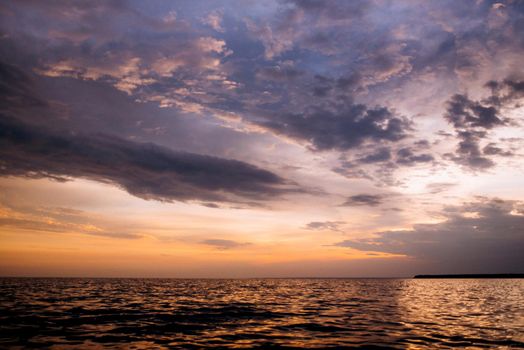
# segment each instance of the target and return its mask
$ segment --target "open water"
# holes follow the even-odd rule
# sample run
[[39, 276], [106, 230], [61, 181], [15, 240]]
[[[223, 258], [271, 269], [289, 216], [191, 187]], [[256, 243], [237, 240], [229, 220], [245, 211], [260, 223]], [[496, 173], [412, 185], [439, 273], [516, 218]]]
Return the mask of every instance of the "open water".
[[267, 349], [318, 348], [400, 348], [524, 348], [524, 280], [520, 279], [433, 279], [426, 280], [404, 279], [248, 279], [226, 280], [138, 279], [76, 279], [2, 278], [0, 282], [0, 348], [97, 349], [101, 348], [138, 349], [262, 348]]

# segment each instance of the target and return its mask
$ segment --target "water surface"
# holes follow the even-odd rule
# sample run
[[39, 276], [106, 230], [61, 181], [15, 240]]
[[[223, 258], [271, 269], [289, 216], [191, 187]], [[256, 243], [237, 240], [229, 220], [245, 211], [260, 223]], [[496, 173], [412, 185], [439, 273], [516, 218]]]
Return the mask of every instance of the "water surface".
[[257, 279], [235, 280], [125, 279], [58, 279], [0, 278], [0, 348], [52, 347], [57, 348], [158, 348], [268, 348], [273, 349], [308, 348], [457, 348], [524, 348], [524, 280], [485, 279], [481, 280], [339, 279]]

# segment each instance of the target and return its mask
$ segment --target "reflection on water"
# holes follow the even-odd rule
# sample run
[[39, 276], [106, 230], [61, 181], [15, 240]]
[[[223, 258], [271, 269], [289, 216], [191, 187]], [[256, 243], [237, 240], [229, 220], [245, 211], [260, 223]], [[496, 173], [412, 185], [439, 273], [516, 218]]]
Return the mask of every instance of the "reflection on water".
[[350, 347], [399, 348], [505, 347], [524, 348], [524, 280], [444, 280], [360, 279], [262, 279], [240, 280], [96, 279], [0, 279], [0, 348], [50, 347], [61, 348], [251, 348], [255, 347], [288, 349], [301, 347], [338, 348]]

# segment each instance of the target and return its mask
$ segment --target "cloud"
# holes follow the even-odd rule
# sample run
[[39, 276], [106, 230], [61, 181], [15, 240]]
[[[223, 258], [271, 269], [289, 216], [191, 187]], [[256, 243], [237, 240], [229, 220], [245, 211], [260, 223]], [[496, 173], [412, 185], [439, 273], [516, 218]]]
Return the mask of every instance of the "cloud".
[[287, 0], [286, 2], [294, 5], [298, 9], [303, 10], [312, 15], [330, 19], [331, 20], [345, 20], [362, 16], [369, 8], [370, 3], [364, 0], [360, 0], [349, 2], [342, 2], [330, 0], [326, 1], [314, 0], [308, 0], [304, 1], [300, 0]]
[[202, 19], [202, 23], [203, 23], [209, 26], [218, 32], [223, 32], [225, 31], [223, 27], [222, 26], [223, 15], [221, 12], [217, 11], [212, 11], [214, 12], [209, 13], [206, 17]]
[[102, 134], [71, 134], [65, 131], [61, 133], [31, 126], [11, 118], [3, 117], [0, 120], [0, 174], [4, 176], [19, 176], [37, 178], [46, 177], [59, 180], [66, 180], [70, 178], [83, 178], [113, 184], [140, 198], [167, 201], [180, 200], [224, 201], [239, 202], [243, 199], [258, 200], [268, 199], [286, 192], [287, 182], [277, 175], [244, 162], [184, 152], [175, 151], [149, 143], [140, 143]]
[[[504, 147], [473, 133], [513, 125], [503, 115], [503, 109], [522, 96], [523, 84], [517, 75], [508, 75], [511, 67], [517, 67], [524, 46], [521, 36], [522, 11], [518, 4], [509, 3], [502, 9], [480, 2], [459, 4], [430, 2], [414, 7], [395, 2], [277, 1], [263, 10], [250, 3], [196, 5], [175, 3], [146, 7], [124, 2], [95, 2], [92, 6], [58, 1], [49, 6], [28, 2], [12, 2], [6, 5], [0, 23], [4, 48], [0, 53], [4, 61], [15, 62], [26, 72], [36, 72], [51, 86], [78, 86], [80, 81], [107, 100], [105, 112], [95, 102], [84, 118], [74, 116], [59, 123], [75, 125], [75, 130], [96, 129], [101, 125], [124, 138], [131, 136], [176, 148], [221, 155], [243, 143], [252, 147], [269, 134], [291, 140], [313, 151], [335, 151], [352, 160], [336, 170], [348, 176], [379, 178], [384, 183], [395, 183], [396, 168], [434, 165], [437, 157], [428, 144], [406, 146], [406, 141], [416, 133], [417, 114], [409, 108], [437, 104], [442, 107], [442, 100], [451, 94], [444, 117], [455, 129], [460, 146], [444, 157], [469, 169], [482, 170], [493, 167], [498, 156], [509, 155]], [[106, 91], [113, 88], [126, 92], [143, 115], [134, 111], [131, 118], [114, 106]], [[492, 92], [489, 98], [478, 100], [461, 91], [455, 91], [456, 86], [467, 86], [477, 77], [479, 82], [491, 79], [485, 86]], [[225, 125], [235, 137], [198, 137], [217, 133]], [[110, 125], [109, 113], [123, 116], [117, 128]], [[161, 119], [156, 111], [146, 110], [144, 105], [161, 107], [165, 113]], [[183, 131], [179, 124], [192, 125], [186, 129], [202, 131], [198, 136]], [[80, 99], [83, 94], [70, 92], [70, 99]], [[144, 125], [139, 135], [133, 123]], [[197, 113], [204, 118], [184, 118]], [[144, 136], [146, 130], [157, 135]], [[175, 117], [167, 120], [167, 111]], [[72, 106], [62, 101], [66, 110]], [[432, 123], [421, 122], [426, 127]]]
[[500, 119], [498, 115], [498, 109], [492, 105], [485, 105], [480, 102], [470, 100], [466, 95], [456, 94], [447, 102], [447, 112], [445, 115], [445, 119], [452, 124], [456, 129], [477, 127], [486, 129], [490, 129], [496, 126], [504, 124], [503, 120]]
[[257, 21], [250, 19], [246, 20], [247, 27], [252, 36], [261, 42], [264, 47], [265, 58], [269, 60], [278, 58], [297, 48], [305, 49], [326, 54], [333, 54], [340, 50], [338, 37], [342, 35], [343, 28], [340, 24], [349, 24], [353, 20], [357, 20], [362, 17], [370, 6], [367, 1], [353, 1], [348, 3], [331, 1], [326, 2], [308, 1], [283, 1], [278, 8], [278, 12], [271, 18]]
[[407, 132], [410, 128], [410, 123], [404, 118], [397, 116], [385, 107], [380, 107], [369, 109], [364, 105], [360, 104], [340, 103], [341, 104], [310, 106], [302, 113], [287, 113], [274, 115], [271, 119], [258, 124], [276, 133], [307, 142], [316, 150], [347, 150], [358, 147], [367, 141], [373, 142], [386, 141], [399, 141], [407, 136]]
[[90, 222], [90, 218], [81, 211], [68, 208], [39, 208], [35, 209], [21, 208], [13, 208], [8, 205], [3, 207], [0, 203], [0, 227], [6, 227], [11, 229], [29, 231], [52, 233], [79, 233], [94, 236], [121, 239], [142, 239], [144, 235], [123, 230], [113, 230], [95, 225]]
[[[367, 179], [373, 181], [379, 186], [398, 186], [402, 182], [395, 176], [396, 171], [404, 167], [432, 167], [437, 163], [434, 156], [427, 151], [431, 151], [429, 143], [417, 141], [410, 146], [406, 145], [405, 142], [393, 143], [387, 146], [368, 145], [361, 147], [367, 150], [352, 157], [349, 152], [339, 158], [340, 164], [336, 167], [332, 168], [332, 171], [349, 178], [356, 178]], [[423, 154], [420, 150], [424, 150]]]
[[435, 183], [430, 183], [426, 185], [426, 189], [432, 194], [438, 194], [449, 190], [452, 188], [457, 186], [459, 184], [455, 183], [442, 182], [439, 182]]
[[305, 228], [309, 230], [322, 230], [341, 231], [340, 226], [344, 225], [346, 223], [343, 221], [323, 221], [321, 222], [311, 222], [307, 224]]
[[6, 110], [16, 107], [24, 106], [25, 107], [41, 107], [45, 106], [45, 102], [35, 96], [28, 76], [24, 71], [13, 65], [5, 63], [0, 61], [0, 108]]
[[481, 139], [485, 136], [485, 132], [465, 131], [459, 131], [457, 133], [460, 140], [455, 154], [448, 153], [444, 155], [447, 158], [470, 169], [477, 170], [481, 170], [493, 167], [495, 164], [492, 160], [486, 157], [481, 153], [479, 143]]
[[518, 100], [524, 97], [524, 80], [519, 80], [513, 77], [508, 77], [502, 81], [490, 80], [484, 85], [491, 90], [491, 95], [486, 101], [496, 106], [503, 106]]
[[483, 154], [488, 155], [494, 155], [509, 156], [513, 156], [514, 154], [510, 151], [505, 151], [502, 149], [498, 147], [497, 147], [495, 143], [488, 143], [482, 150]]
[[[166, 201], [181, 200], [231, 202], [253, 206], [257, 201], [270, 199], [288, 191], [293, 185], [275, 174], [243, 162], [189, 152], [175, 151], [154, 144], [130, 141], [125, 132], [120, 135], [95, 133], [95, 130], [102, 128], [117, 132], [124, 131], [145, 116], [135, 112], [128, 104], [122, 105], [130, 110], [116, 110], [112, 114], [105, 100], [100, 102], [92, 99], [87, 104], [90, 112], [78, 107], [63, 118], [52, 107], [52, 101], [41, 99], [33, 89], [36, 80], [12, 64], [0, 64], [0, 73], [3, 78], [0, 88], [4, 93], [0, 102], [1, 113], [0, 118], [0, 176], [46, 177], [62, 181], [74, 178], [83, 178], [115, 185], [140, 198]], [[126, 114], [127, 120], [119, 120], [113, 114]], [[111, 95], [111, 101], [115, 104], [115, 97]], [[13, 118], [14, 114], [24, 119]], [[105, 113], [99, 118], [99, 113]]]
[[414, 154], [411, 148], [405, 147], [398, 150], [397, 153], [396, 163], [401, 165], [410, 166], [419, 163], [426, 163], [431, 162], [435, 159], [432, 155], [428, 154]]
[[[440, 18], [446, 7], [427, 3], [422, 9], [365, 2], [287, 2], [277, 2], [269, 12], [255, 13], [246, 20], [243, 7], [229, 13], [227, 31], [223, 25], [223, 9], [208, 7], [203, 14], [201, 8], [192, 8], [200, 14], [194, 18], [184, 18], [184, 6], [147, 12], [130, 4], [97, 2], [92, 8], [81, 4], [72, 4], [74, 11], [66, 11], [68, 3], [56, 1], [50, 9], [41, 5], [9, 4], [9, 10], [30, 25], [21, 28], [11, 19], [3, 21], [11, 46], [21, 46], [19, 38], [30, 38], [35, 45], [27, 51], [40, 58], [31, 68], [49, 76], [62, 76], [104, 82], [132, 95], [141, 101], [153, 101], [161, 106], [186, 112], [204, 114], [224, 110], [241, 116], [240, 123], [258, 125], [275, 134], [295, 139], [315, 150], [333, 150], [346, 151], [367, 143], [395, 142], [408, 136], [409, 122], [395, 113], [392, 107], [386, 107], [374, 96], [383, 83], [399, 80], [389, 86], [384, 86], [385, 90], [401, 88], [400, 79], [408, 80], [423, 70], [427, 75], [444, 66], [453, 68], [456, 55], [450, 55], [459, 46], [454, 38], [453, 45], [446, 42], [457, 35], [466, 46], [484, 31], [458, 25], [454, 26], [454, 35], [441, 29], [444, 24], [463, 17], [469, 6], [455, 7], [448, 19]], [[455, 113], [449, 115], [453, 122], [488, 125], [495, 121], [490, 107], [457, 94]], [[518, 80], [509, 80], [489, 84], [495, 90], [519, 90]], [[400, 158], [405, 165], [430, 161], [431, 155], [426, 154]], [[34, 23], [34, 17], [47, 19], [43, 32], [61, 33], [58, 38], [42, 35]], [[424, 58], [435, 54], [431, 43], [444, 52], [436, 63]], [[202, 22], [221, 34], [219, 39], [202, 32]], [[478, 6], [472, 16], [482, 18], [492, 9]], [[396, 21], [375, 23], [384, 14], [401, 16]], [[364, 101], [356, 102], [357, 91], [371, 93]], [[131, 32], [123, 29], [130, 23], [136, 24]], [[74, 41], [67, 33], [79, 33]], [[417, 36], [406, 29], [411, 24]], [[50, 44], [54, 48], [52, 53], [45, 50]], [[439, 40], [425, 40], [434, 37], [436, 32]], [[425, 18], [427, 12], [437, 17]], [[242, 33], [246, 28], [253, 36]], [[373, 85], [377, 91], [368, 90]]]
[[221, 207], [215, 203], [211, 203], [213, 202], [209, 203], [201, 203], [201, 205], [202, 205], [209, 208], [213, 208], [216, 209]]
[[524, 263], [524, 217], [521, 213], [523, 202], [481, 198], [476, 201], [458, 206], [444, 208], [441, 214], [446, 219], [442, 222], [435, 224], [423, 224], [415, 225], [412, 230], [378, 232], [373, 238], [345, 240], [334, 245], [342, 247], [350, 247], [358, 250], [380, 252], [406, 255], [422, 261], [430, 262], [436, 271], [445, 272], [452, 271], [456, 273], [494, 272], [520, 272]]
[[381, 162], [388, 161], [391, 159], [391, 152], [389, 148], [385, 147], [381, 147], [375, 151], [362, 157], [357, 160], [359, 163], [363, 163], [365, 164]]
[[223, 239], [208, 239], [201, 241], [198, 243], [214, 247], [221, 250], [225, 250], [229, 249], [238, 248], [245, 246], [250, 245], [250, 243], [242, 243], [231, 240]]
[[383, 195], [361, 194], [357, 194], [359, 195], [355, 195], [348, 197], [348, 199], [341, 205], [344, 206], [373, 206], [371, 207], [377, 206], [383, 203], [384, 196]]
[[460, 140], [455, 153], [444, 154], [446, 158], [473, 170], [484, 170], [492, 167], [496, 164], [489, 156], [513, 156], [510, 151], [505, 152], [492, 141], [481, 149], [481, 141], [489, 136], [489, 130], [500, 126], [507, 125], [513, 121], [501, 116], [505, 108], [510, 106], [524, 96], [524, 82], [507, 78], [501, 82], [495, 81], [488, 81], [484, 86], [491, 90], [491, 95], [479, 101], [474, 101], [462, 94], [455, 94], [446, 102], [446, 112], [444, 117], [455, 129], [456, 137]]
[[[25, 55], [27, 67], [47, 77], [64, 77], [103, 82], [131, 95], [140, 96], [140, 100], [149, 100], [154, 97], [150, 90], [157, 90], [167, 80], [174, 76], [178, 76], [179, 84], [185, 85], [179, 74], [185, 77], [193, 84], [206, 84], [209, 75], [216, 76], [220, 70], [221, 60], [232, 52], [228, 50], [224, 41], [210, 36], [205, 35], [191, 27], [188, 21], [178, 18], [176, 10], [159, 11], [155, 17], [145, 13], [129, 3], [118, 1], [96, 1], [89, 6], [80, 3], [57, 1], [47, 6], [26, 2], [7, 4], [5, 9], [10, 15], [2, 16], [2, 25], [0, 29], [4, 35], [2, 40], [17, 49], [2, 56], [11, 58], [12, 62], [17, 62], [17, 54]], [[206, 21], [219, 29], [218, 11]], [[171, 90], [161, 91], [163, 95], [168, 95]], [[174, 100], [177, 96], [163, 96]], [[40, 24], [36, 24], [36, 19], [40, 19]], [[184, 101], [178, 101], [182, 106]], [[46, 49], [53, 46], [53, 50]], [[185, 100], [182, 96], [178, 100]]]
[[290, 65], [279, 65], [271, 67], [265, 67], [261, 69], [257, 72], [257, 77], [261, 79], [267, 80], [280, 81], [291, 81], [299, 77], [305, 73], [295, 68]]

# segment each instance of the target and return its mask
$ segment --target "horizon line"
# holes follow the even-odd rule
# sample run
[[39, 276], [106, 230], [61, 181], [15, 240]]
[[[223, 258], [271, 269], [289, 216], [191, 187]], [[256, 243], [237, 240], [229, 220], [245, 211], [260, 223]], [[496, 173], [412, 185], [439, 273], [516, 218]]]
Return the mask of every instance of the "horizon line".
[[274, 277], [270, 276], [258, 277], [254, 276], [246, 277], [172, 277], [150, 276], [32, 276], [28, 275], [18, 276], [4, 276], [0, 275], [0, 278], [17, 278], [50, 279], [163, 279], [186, 280], [238, 280], [261, 279], [420, 279], [473, 278], [507, 278], [524, 278], [524, 273], [496, 273], [482, 274], [474, 273], [472, 274], [418, 274], [410, 276], [359, 276], [346, 276], [342, 277], [332, 276], [327, 277], [319, 276], [311, 276], [307, 277], [301, 276], [294, 276]]

